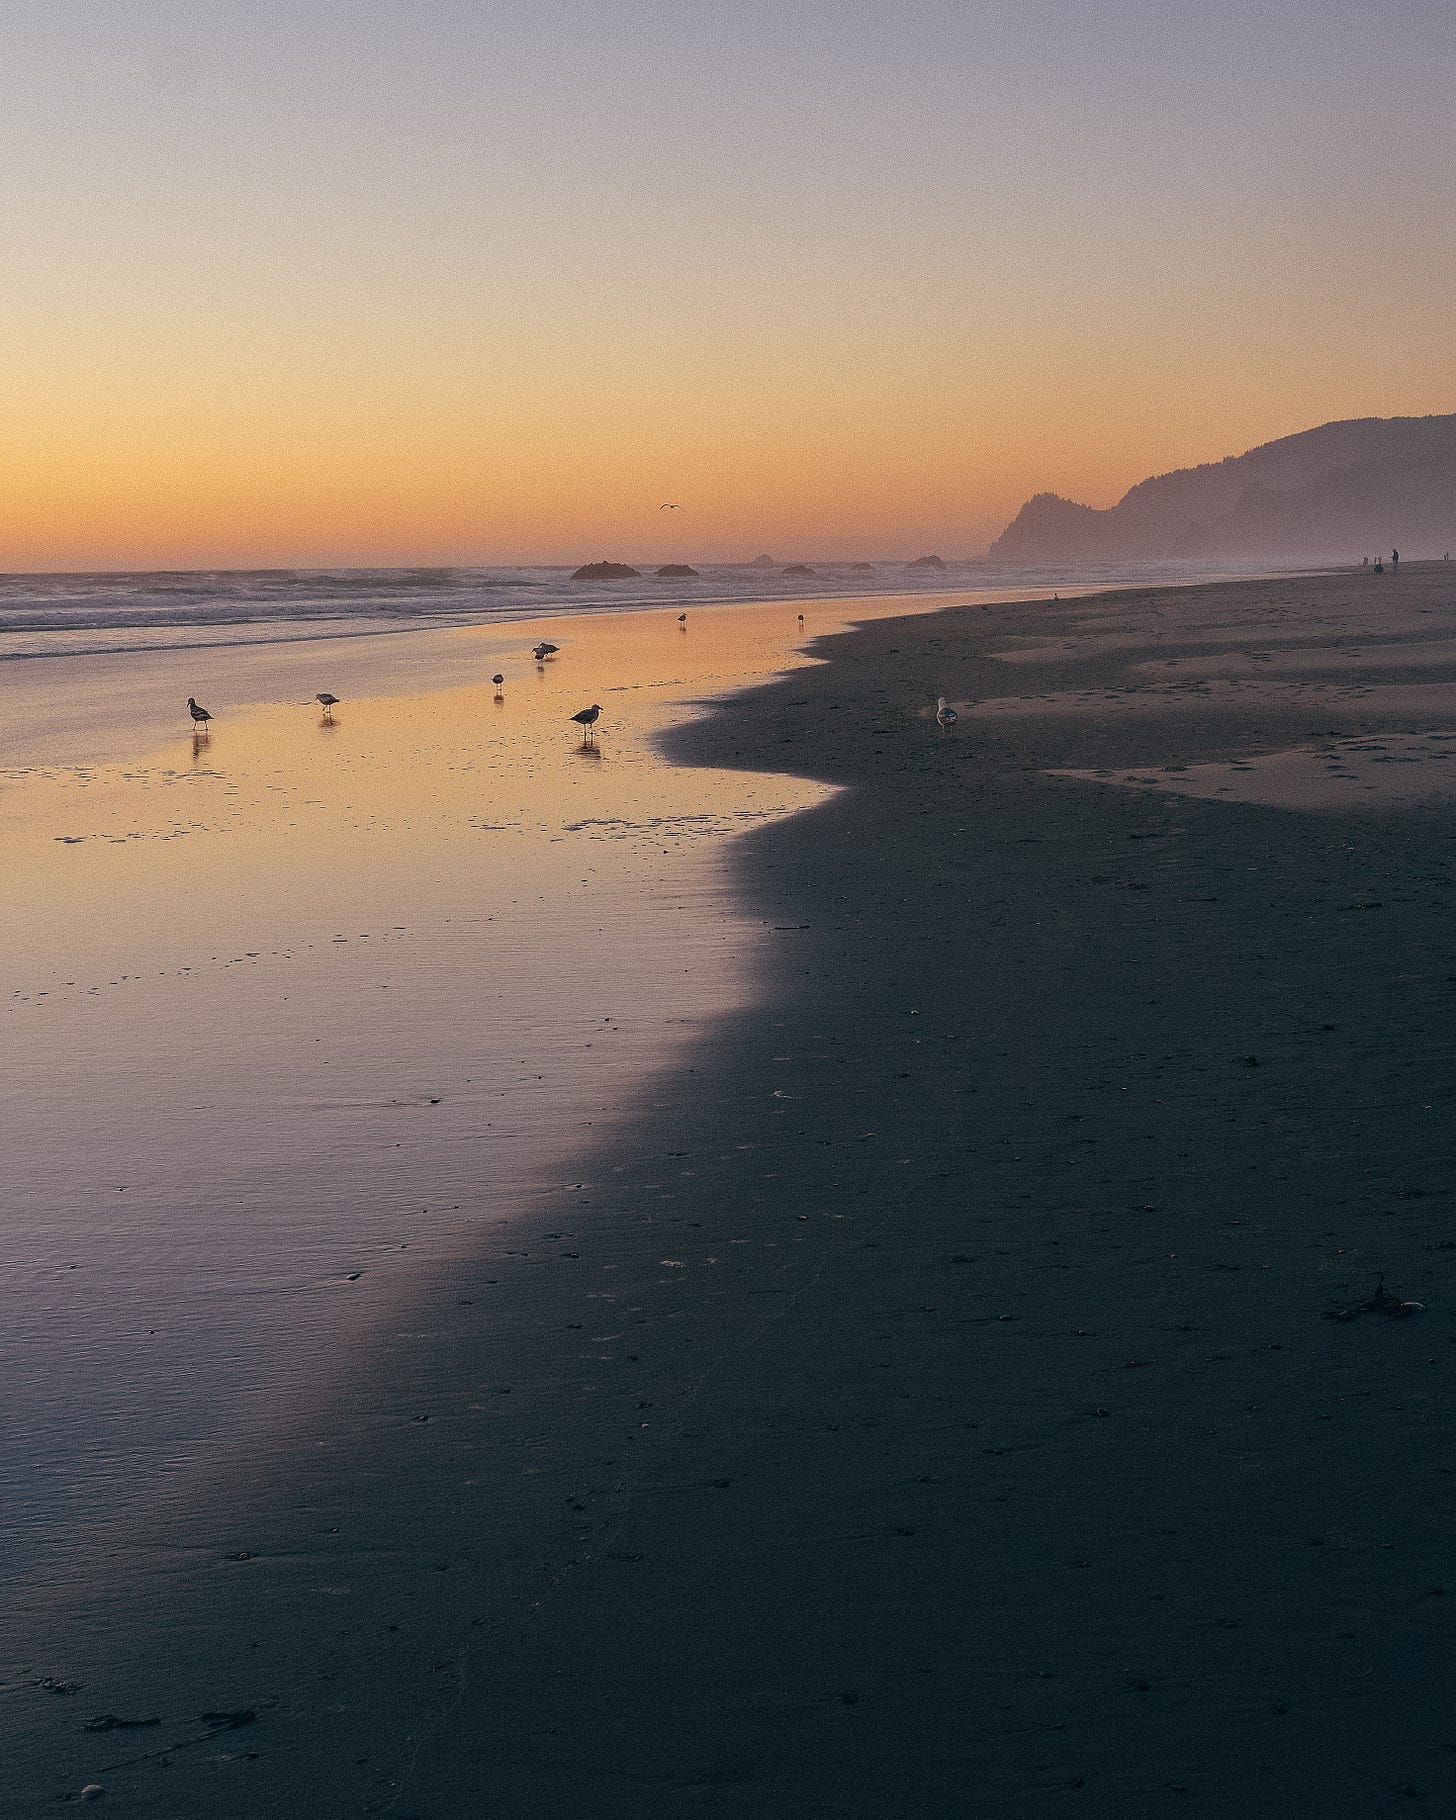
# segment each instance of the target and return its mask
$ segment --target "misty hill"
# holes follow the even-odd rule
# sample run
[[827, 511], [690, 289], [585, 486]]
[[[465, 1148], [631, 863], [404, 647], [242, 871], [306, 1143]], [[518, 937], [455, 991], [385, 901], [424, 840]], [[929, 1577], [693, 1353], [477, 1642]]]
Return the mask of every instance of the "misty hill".
[[1249, 561], [1347, 561], [1396, 547], [1412, 557], [1438, 555], [1456, 545], [1456, 415], [1340, 421], [1268, 443], [1239, 456], [1155, 477], [1135, 485], [1115, 506], [1101, 511], [1045, 492], [1031, 499], [989, 550], [991, 558], [1016, 563], [1155, 560], [1184, 556]]

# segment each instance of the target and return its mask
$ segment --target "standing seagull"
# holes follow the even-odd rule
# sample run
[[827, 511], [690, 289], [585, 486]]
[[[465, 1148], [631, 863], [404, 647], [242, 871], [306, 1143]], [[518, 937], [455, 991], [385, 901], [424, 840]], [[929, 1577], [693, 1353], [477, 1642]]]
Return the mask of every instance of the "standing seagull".
[[955, 709], [949, 706], [945, 697], [938, 697], [936, 719], [941, 726], [949, 726], [955, 724], [959, 718]]
[[496, 673], [492, 679], [495, 689], [496, 698], [501, 700], [504, 677], [502, 673]]
[[333, 707], [338, 704], [339, 698], [329, 692], [325, 691], [317, 694], [315, 699], [323, 707], [325, 720], [331, 720]]
[[189, 697], [187, 703], [190, 715], [194, 725], [200, 729], [204, 729], [212, 717], [209, 711], [199, 705], [194, 698]]
[[572, 721], [580, 725], [583, 729], [584, 742], [589, 741], [594, 737], [594, 726], [600, 714], [601, 709], [599, 704], [594, 704], [587, 708], [580, 711], [570, 717]]
[[686, 612], [683, 612], [678, 615], [678, 624], [685, 629], [687, 618]]

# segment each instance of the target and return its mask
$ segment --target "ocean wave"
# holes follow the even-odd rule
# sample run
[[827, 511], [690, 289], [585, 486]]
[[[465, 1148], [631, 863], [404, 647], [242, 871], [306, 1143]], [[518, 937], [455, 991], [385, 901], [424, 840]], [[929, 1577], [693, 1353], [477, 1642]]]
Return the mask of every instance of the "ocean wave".
[[74, 656], [342, 636], [584, 613], [774, 600], [806, 600], [1046, 588], [1160, 579], [1149, 571], [1078, 570], [1026, 571], [969, 561], [930, 571], [883, 563], [867, 573], [842, 564], [817, 563], [799, 575], [741, 565], [701, 565], [697, 576], [664, 578], [653, 574], [607, 582], [576, 582], [566, 567], [340, 569], [0, 575], [0, 659]]

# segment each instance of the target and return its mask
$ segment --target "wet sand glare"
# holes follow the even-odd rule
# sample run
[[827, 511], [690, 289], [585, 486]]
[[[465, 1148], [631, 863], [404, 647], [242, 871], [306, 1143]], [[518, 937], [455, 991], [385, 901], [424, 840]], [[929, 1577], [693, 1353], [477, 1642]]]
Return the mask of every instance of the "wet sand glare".
[[[651, 742], [691, 702], [801, 661], [792, 609], [741, 607], [694, 614], [686, 634], [668, 614], [562, 621], [389, 640], [350, 653], [347, 695], [330, 647], [216, 654], [191, 652], [145, 657], [146, 688], [93, 660], [71, 698], [69, 732], [38, 724], [28, 764], [11, 762], [4, 779], [12, 868], [5, 906], [2, 1088], [14, 1147], [5, 1194], [6, 1315], [0, 1361], [10, 1392], [0, 1572], [16, 1574], [78, 1524], [126, 1501], [164, 1465], [269, 1412], [269, 1396], [334, 1377], [416, 1260], [449, 1252], [553, 1185], [600, 1120], [635, 1104], [698, 1029], [751, 992], [756, 931], [727, 903], [719, 856], [732, 834], [822, 798], [821, 789], [789, 779], [670, 767]], [[172, 687], [179, 709], [176, 734], [147, 750], [148, 712], [135, 712], [131, 751], [115, 705]], [[181, 702], [192, 689], [217, 716], [210, 737], [194, 742]], [[586, 750], [568, 715], [600, 699], [600, 738]], [[345, 696], [328, 724], [311, 696], [326, 683]], [[545, 666], [527, 655], [538, 636], [561, 646]], [[91, 703], [108, 758], [87, 753]], [[830, 605], [813, 609], [810, 631], [841, 623]]]

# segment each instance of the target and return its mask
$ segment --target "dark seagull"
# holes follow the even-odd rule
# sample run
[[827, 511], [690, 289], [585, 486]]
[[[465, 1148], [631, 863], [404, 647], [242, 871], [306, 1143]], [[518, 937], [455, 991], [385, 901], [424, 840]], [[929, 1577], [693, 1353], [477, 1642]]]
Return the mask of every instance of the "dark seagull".
[[325, 719], [331, 719], [333, 707], [338, 704], [339, 698], [327, 691], [317, 693], [315, 699], [323, 707]]
[[497, 698], [501, 697], [504, 678], [503, 673], [496, 673], [492, 679], [494, 685]]
[[204, 728], [212, 717], [209, 711], [199, 705], [194, 698], [189, 697], [187, 703], [192, 722], [199, 728]]
[[584, 740], [590, 740], [593, 736], [593, 729], [601, 711], [600, 704], [594, 704], [589, 707], [578, 712], [572, 716], [571, 720], [582, 727]]

